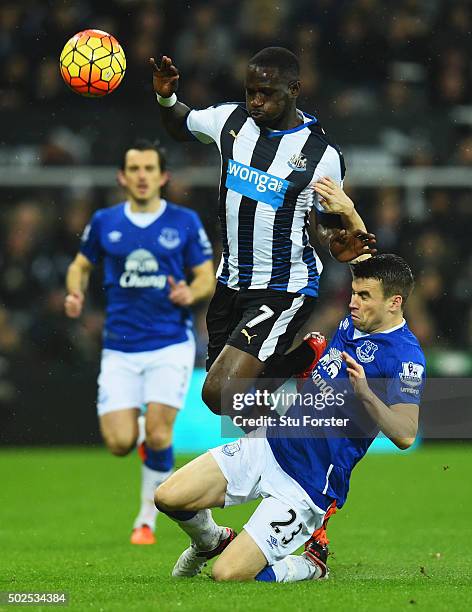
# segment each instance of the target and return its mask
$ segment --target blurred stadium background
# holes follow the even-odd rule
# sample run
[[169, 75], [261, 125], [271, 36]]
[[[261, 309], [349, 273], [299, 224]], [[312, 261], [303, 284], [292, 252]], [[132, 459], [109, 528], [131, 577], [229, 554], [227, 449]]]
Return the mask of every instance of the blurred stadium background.
[[[124, 149], [137, 137], [159, 138], [167, 145], [172, 177], [165, 196], [199, 211], [218, 255], [220, 248], [216, 211], [219, 156], [212, 146], [170, 144], [160, 126], [158, 109], [152, 91], [148, 57], [164, 53], [172, 56], [182, 75], [179, 97], [194, 108], [220, 101], [243, 99], [243, 79], [247, 59], [263, 46], [278, 44], [289, 47], [300, 56], [303, 69], [303, 93], [299, 107], [317, 116], [343, 149], [347, 165], [346, 188], [377, 238], [381, 251], [401, 253], [410, 263], [417, 277], [417, 287], [407, 307], [408, 322], [427, 351], [429, 375], [468, 376], [472, 373], [472, 252], [468, 228], [472, 227], [472, 52], [472, 5], [466, 0], [399, 0], [392, 4], [377, 0], [243, 0], [237, 4], [229, 0], [178, 2], [167, 0], [145, 2], [132, 0], [59, 2], [34, 0], [3, 1], [0, 7], [0, 102], [2, 121], [0, 149], [0, 440], [2, 444], [91, 443], [99, 441], [95, 413], [95, 391], [104, 307], [99, 274], [93, 277], [85, 315], [76, 323], [63, 316], [64, 272], [76, 252], [83, 227], [94, 210], [118, 202], [122, 197], [114, 177]], [[78, 97], [66, 88], [58, 71], [58, 57], [65, 42], [77, 31], [91, 27], [105, 30], [116, 35], [127, 55], [128, 69], [120, 89], [104, 100]], [[344, 313], [349, 293], [349, 271], [322, 254], [325, 265], [317, 328], [328, 333]], [[203, 365], [206, 346], [205, 304], [194, 311], [198, 345], [197, 367]], [[189, 408], [198, 403], [198, 373]]]

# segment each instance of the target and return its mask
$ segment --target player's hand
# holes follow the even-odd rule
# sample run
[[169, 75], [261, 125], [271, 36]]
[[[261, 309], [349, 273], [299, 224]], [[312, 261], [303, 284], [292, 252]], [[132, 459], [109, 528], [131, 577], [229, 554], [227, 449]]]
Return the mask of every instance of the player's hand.
[[319, 195], [319, 202], [326, 213], [333, 214], [350, 215], [354, 209], [354, 204], [339, 185], [329, 177], [323, 177], [313, 184], [314, 191]]
[[366, 379], [364, 368], [358, 363], [346, 352], [342, 352], [342, 358], [346, 363], [348, 376], [351, 384], [356, 395], [359, 399], [367, 399], [372, 393]]
[[78, 318], [81, 314], [83, 306], [84, 300], [84, 294], [79, 291], [69, 293], [66, 297], [64, 305], [66, 315], [71, 318]]
[[176, 283], [174, 278], [172, 276], [168, 276], [168, 281], [170, 289], [169, 296], [170, 301], [176, 305], [186, 307], [191, 305], [194, 301], [194, 297], [191, 289], [187, 283], [183, 280]]
[[332, 235], [329, 242], [329, 250], [332, 256], [339, 262], [348, 262], [353, 260], [362, 255], [374, 255], [378, 252], [375, 247], [376, 243], [376, 238], [374, 234], [357, 230], [353, 232], [343, 229], [341, 230], [335, 230]]
[[153, 70], [153, 88], [155, 92], [164, 97], [170, 97], [176, 92], [178, 88], [179, 72], [175, 65], [173, 65], [171, 57], [163, 56], [159, 64], [158, 65], [153, 57], [149, 58], [149, 62]]

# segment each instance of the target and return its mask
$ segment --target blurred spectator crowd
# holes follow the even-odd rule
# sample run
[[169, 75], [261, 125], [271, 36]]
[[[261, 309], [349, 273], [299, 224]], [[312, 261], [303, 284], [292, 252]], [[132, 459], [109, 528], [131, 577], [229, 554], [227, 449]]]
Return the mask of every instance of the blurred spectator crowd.
[[[229, 0], [178, 2], [167, 0], [140, 1], [130, 0], [45, 2], [40, 0], [3, 1], [0, 7], [0, 107], [7, 121], [0, 146], [0, 164], [29, 163], [47, 165], [76, 164], [119, 164], [115, 152], [134, 136], [157, 135], [159, 126], [147, 58], [163, 53], [171, 55], [182, 74], [179, 95], [192, 107], [204, 107], [217, 101], [242, 100], [244, 73], [248, 58], [264, 46], [281, 45], [291, 49], [301, 57], [303, 92], [299, 107], [318, 114], [346, 151], [368, 146], [397, 166], [424, 166], [447, 165], [472, 166], [472, 107], [468, 107], [472, 88], [472, 4], [465, 0], [400, 0], [391, 3], [378, 0], [243, 0], [237, 4]], [[15, 361], [45, 366], [54, 361], [74, 365], [97, 360], [103, 316], [103, 300], [99, 274], [93, 277], [87, 310], [79, 323], [63, 317], [64, 277], [68, 264], [76, 252], [83, 228], [94, 210], [121, 200], [115, 189], [7, 189], [0, 185], [0, 402], [9, 392], [7, 371]], [[410, 262], [417, 276], [417, 286], [407, 308], [409, 323], [425, 347], [466, 348], [472, 341], [472, 251], [466, 229], [472, 223], [471, 193], [461, 188], [427, 190], [423, 218], [407, 218], [402, 188], [351, 190], [351, 194], [383, 251], [400, 253]], [[78, 30], [94, 27], [113, 33], [124, 46], [128, 62], [127, 74], [119, 90], [106, 100], [92, 101], [72, 94], [61, 81], [57, 61], [64, 43]], [[331, 330], [344, 313], [349, 295], [349, 271], [324, 256], [325, 266], [317, 325], [321, 331]], [[198, 210], [218, 251], [216, 188], [197, 188], [175, 180], [168, 188], [168, 197]], [[193, 145], [170, 150], [174, 169], [185, 164], [215, 164], [217, 158], [212, 149]], [[206, 336], [203, 305], [196, 313], [199, 366], [204, 360]]]
[[304, 74], [304, 96], [314, 101], [327, 98], [338, 106], [338, 113], [348, 113], [359, 105], [364, 111], [385, 104], [392, 109], [428, 104], [444, 109], [469, 102], [471, 84], [470, 62], [472, 18], [470, 2], [466, 0], [401, 0], [391, 3], [380, 0], [243, 0], [237, 4], [229, 0], [194, 0], [187, 2], [164, 0], [53, 1], [23, 0], [12, 2], [5, 0], [0, 9], [0, 85], [2, 106], [12, 108], [62, 99], [68, 103], [72, 101], [59, 80], [57, 61], [62, 45], [80, 29], [95, 27], [111, 32], [122, 42], [128, 57], [128, 80], [134, 85], [123, 89], [132, 105], [140, 105], [142, 94], [134, 88], [138, 82], [149, 84], [148, 57], [161, 53], [170, 54], [186, 77], [185, 92], [195, 106], [204, 105], [215, 100], [240, 99], [242, 78], [248, 57], [263, 47], [276, 44], [289, 47], [300, 56]]
[[[37, 0], [3, 1], [0, 7], [0, 106], [9, 120], [5, 122], [0, 163], [18, 158], [18, 130], [23, 130], [26, 144], [39, 145], [26, 160], [49, 164], [72, 163], [113, 163], [116, 146], [135, 129], [159, 131], [148, 57], [170, 54], [182, 73], [179, 95], [193, 107], [203, 107], [218, 101], [242, 100], [246, 61], [262, 47], [275, 44], [290, 47], [301, 59], [303, 88], [300, 107], [317, 114], [344, 148], [353, 145], [375, 146], [377, 155], [370, 159], [403, 165], [472, 164], [472, 111], [469, 105], [472, 86], [472, 4], [467, 0], [314, 0], [246, 0], [236, 3], [226, 0], [176, 2], [172, 0], [47, 1]], [[92, 26], [115, 34], [124, 47], [128, 62], [127, 74], [118, 91], [105, 100], [87, 100], [70, 92], [61, 80], [57, 60], [66, 41], [78, 31]], [[182, 148], [177, 152], [178, 163], [207, 163], [213, 157]]]
[[[39, 138], [44, 146], [39, 155], [42, 163], [98, 162], [113, 163], [114, 146], [104, 145], [103, 132], [107, 131], [107, 142], [115, 141], [116, 131], [126, 134], [126, 123], [131, 124], [143, 114], [148, 116], [147, 128], [157, 129], [155, 101], [151, 91], [151, 78], [148, 57], [169, 53], [182, 73], [180, 96], [193, 107], [204, 107], [217, 101], [242, 100], [246, 61], [263, 46], [284, 45], [300, 55], [303, 87], [300, 107], [318, 114], [344, 148], [351, 143], [376, 145], [400, 164], [472, 164], [472, 112], [469, 106], [472, 81], [472, 4], [467, 0], [314, 0], [243, 0], [237, 3], [227, 0], [176, 2], [172, 0], [47, 1], [39, 0], [3, 1], [0, 7], [0, 107], [5, 111], [22, 112], [29, 141]], [[128, 62], [127, 74], [118, 91], [105, 100], [91, 101], [72, 94], [62, 82], [58, 68], [58, 59], [64, 43], [78, 31], [92, 26], [115, 34], [124, 47]], [[36, 119], [31, 127], [27, 117], [42, 113], [49, 120], [38, 128]], [[4, 132], [5, 142], [18, 143], [17, 129]], [[116, 114], [127, 113], [118, 131]], [[67, 134], [58, 122], [65, 123], [72, 134]], [[87, 112], [87, 118], [77, 118], [76, 112]], [[206, 158], [192, 153], [192, 162]], [[56, 149], [62, 146], [66, 149], [60, 155]]]

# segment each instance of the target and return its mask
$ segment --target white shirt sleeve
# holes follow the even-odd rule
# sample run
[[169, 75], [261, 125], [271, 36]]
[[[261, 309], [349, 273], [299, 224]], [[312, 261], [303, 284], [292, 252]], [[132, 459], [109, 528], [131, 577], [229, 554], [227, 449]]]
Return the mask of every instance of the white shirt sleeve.
[[187, 117], [187, 128], [194, 136], [204, 144], [208, 144], [213, 142], [218, 143], [221, 131], [226, 121], [232, 112], [237, 108], [237, 104], [220, 104], [222, 105], [212, 106], [202, 110], [191, 110]]
[[[343, 186], [342, 167], [341, 158], [339, 153], [333, 146], [329, 145], [328, 146], [316, 168], [311, 183], [313, 184], [319, 180], [319, 179], [328, 176], [342, 187]], [[326, 212], [319, 202], [318, 195], [319, 194], [314, 193], [313, 205], [319, 212], [326, 213]]]

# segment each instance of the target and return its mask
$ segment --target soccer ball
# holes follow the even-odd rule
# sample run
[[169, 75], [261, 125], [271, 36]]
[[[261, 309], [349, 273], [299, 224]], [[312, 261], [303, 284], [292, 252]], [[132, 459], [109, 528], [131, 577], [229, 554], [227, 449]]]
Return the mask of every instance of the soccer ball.
[[67, 42], [62, 51], [60, 58], [60, 70], [63, 80], [75, 93], [89, 97], [103, 97], [116, 89], [124, 77], [126, 66], [126, 58], [122, 48], [114, 36], [100, 30], [88, 29], [78, 33]]

